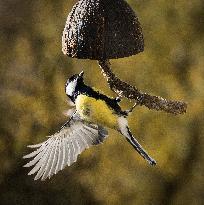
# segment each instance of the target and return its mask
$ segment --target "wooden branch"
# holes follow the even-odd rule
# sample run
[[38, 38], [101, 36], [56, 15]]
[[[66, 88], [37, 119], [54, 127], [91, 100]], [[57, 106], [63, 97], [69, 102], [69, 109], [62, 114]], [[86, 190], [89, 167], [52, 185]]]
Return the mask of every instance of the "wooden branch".
[[125, 97], [129, 99], [134, 99], [138, 105], [143, 105], [149, 108], [150, 109], [165, 111], [165, 112], [175, 114], [175, 115], [180, 114], [186, 113], [187, 107], [187, 103], [183, 102], [176, 101], [170, 100], [165, 99], [159, 96], [152, 96], [146, 93], [143, 93], [135, 87], [119, 79], [112, 71], [110, 67], [110, 63], [108, 59], [104, 60], [99, 60], [99, 66], [101, 67], [102, 71], [102, 72], [108, 83], [110, 88], [115, 92], [121, 97]]

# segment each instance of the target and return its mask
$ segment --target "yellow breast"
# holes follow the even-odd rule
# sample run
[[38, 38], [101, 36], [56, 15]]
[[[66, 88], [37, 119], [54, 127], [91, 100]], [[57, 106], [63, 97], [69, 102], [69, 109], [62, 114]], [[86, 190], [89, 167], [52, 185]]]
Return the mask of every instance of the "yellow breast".
[[103, 100], [96, 100], [95, 98], [89, 97], [85, 95], [79, 95], [76, 100], [76, 107], [77, 111], [83, 119], [89, 122], [92, 122], [106, 127], [113, 128], [117, 128], [118, 121], [118, 116]]

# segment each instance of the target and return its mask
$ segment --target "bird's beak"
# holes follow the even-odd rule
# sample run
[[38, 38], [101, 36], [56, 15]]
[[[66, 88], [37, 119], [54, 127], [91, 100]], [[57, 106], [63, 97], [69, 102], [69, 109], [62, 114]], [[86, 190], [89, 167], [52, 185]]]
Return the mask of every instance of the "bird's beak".
[[83, 77], [84, 73], [84, 71], [81, 71], [78, 76], [81, 77]]

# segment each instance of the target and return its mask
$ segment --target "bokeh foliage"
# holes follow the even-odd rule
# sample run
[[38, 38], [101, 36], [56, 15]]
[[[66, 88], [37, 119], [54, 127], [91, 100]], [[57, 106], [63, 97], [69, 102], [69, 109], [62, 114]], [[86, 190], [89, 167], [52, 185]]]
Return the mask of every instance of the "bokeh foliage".
[[[19, 205], [36, 204], [40, 205], [49, 204], [68, 204], [78, 205], [82, 204], [141, 205], [174, 205], [179, 204], [200, 205], [204, 203], [204, 167], [203, 163], [204, 159], [204, 57], [204, 2], [200, 0], [185, 1], [163, 0], [152, 1], [148, 0], [128, 0], [132, 7], [136, 10], [142, 24], [145, 38], [145, 52], [131, 57], [112, 61], [112, 68], [118, 76], [144, 91], [170, 99], [184, 100], [188, 102], [188, 111], [186, 115], [179, 116], [148, 110], [144, 107], [137, 107], [130, 118], [130, 125], [135, 135], [148, 151], [157, 160], [158, 164], [154, 169], [146, 163], [118, 133], [110, 130], [110, 138], [101, 146], [94, 147], [80, 155], [78, 162], [58, 174], [46, 182], [33, 181], [32, 177], [26, 175], [29, 170], [21, 167], [26, 163], [21, 157], [29, 151], [26, 145], [35, 143], [45, 140], [45, 136], [54, 133], [67, 118], [61, 113], [68, 108], [64, 91], [64, 83], [71, 74], [84, 70], [87, 83], [108, 94], [114, 96], [103, 79], [96, 61], [71, 59], [63, 55], [61, 51], [61, 35], [67, 15], [75, 1], [71, 0], [37, 0], [33, 1], [23, 0], [8, 0], [0, 2], [0, 115], [0, 204], [8, 205], [13, 204]], [[130, 107], [131, 103], [125, 100], [122, 104], [124, 108]]]

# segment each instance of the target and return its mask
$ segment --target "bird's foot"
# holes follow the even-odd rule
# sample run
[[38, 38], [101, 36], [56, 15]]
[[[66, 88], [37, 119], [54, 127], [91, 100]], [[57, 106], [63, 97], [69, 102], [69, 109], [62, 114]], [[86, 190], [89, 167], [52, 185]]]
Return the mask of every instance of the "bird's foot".
[[117, 103], [121, 102], [121, 98], [120, 97], [116, 97], [115, 100]]
[[132, 113], [132, 112], [136, 106], [141, 105], [142, 105], [143, 99], [144, 99], [144, 95], [140, 95], [142, 96], [138, 96], [137, 99], [137, 100], [131, 109], [125, 111], [128, 116], [130, 113]]
[[134, 109], [138, 104], [137, 102], [132, 106], [133, 107], [127, 110], [125, 110], [125, 112], [128, 116], [131, 112], [132, 114], [132, 112]]

